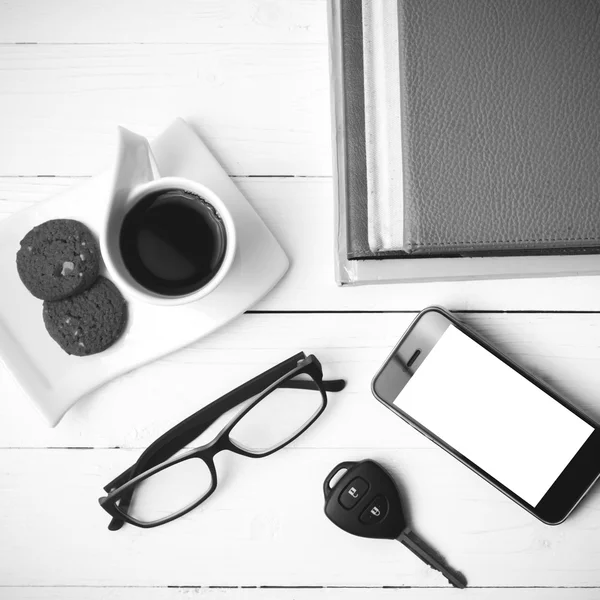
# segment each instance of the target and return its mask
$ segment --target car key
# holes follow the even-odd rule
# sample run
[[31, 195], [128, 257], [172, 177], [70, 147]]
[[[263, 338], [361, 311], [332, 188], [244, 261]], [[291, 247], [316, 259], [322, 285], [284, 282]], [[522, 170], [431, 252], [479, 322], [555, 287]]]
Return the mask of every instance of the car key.
[[[385, 539], [394, 539], [402, 543], [423, 561], [434, 569], [440, 571], [451, 584], [458, 588], [466, 588], [466, 580], [462, 574], [451, 569], [439, 554], [432, 549], [408, 527], [403, 511], [399, 493], [394, 482], [386, 471], [378, 464], [370, 459], [359, 462], [343, 462], [336, 466], [327, 477], [324, 483], [325, 514], [333, 523], [348, 533], [363, 537]], [[330, 484], [335, 475], [343, 469], [347, 470], [332, 488]]]

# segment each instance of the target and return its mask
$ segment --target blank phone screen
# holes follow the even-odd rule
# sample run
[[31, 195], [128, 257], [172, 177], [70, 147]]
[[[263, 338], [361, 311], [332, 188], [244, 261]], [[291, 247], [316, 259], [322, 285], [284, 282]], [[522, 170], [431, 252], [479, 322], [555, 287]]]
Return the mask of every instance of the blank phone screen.
[[415, 372], [394, 402], [397, 407], [531, 505], [536, 506], [592, 433], [594, 428], [522, 376], [451, 324], [446, 330]]

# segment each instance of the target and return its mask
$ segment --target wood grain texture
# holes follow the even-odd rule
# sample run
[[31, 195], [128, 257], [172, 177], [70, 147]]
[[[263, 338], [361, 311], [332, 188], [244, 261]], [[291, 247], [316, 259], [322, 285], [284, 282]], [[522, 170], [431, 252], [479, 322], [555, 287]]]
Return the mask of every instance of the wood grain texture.
[[153, 588], [83, 588], [44, 587], [40, 588], [0, 588], [0, 599], [13, 600], [366, 600], [502, 600], [509, 598], [513, 600], [597, 600], [600, 592], [597, 588], [573, 588], [555, 589], [547, 588], [525, 589], [521, 588], [511, 589], [468, 588], [463, 590], [440, 588], [414, 589], [416, 588], [388, 589], [365, 588], [353, 589], [326, 588], [320, 589], [291, 589], [239, 588], [235, 589], [181, 588], [175, 589]]
[[323, 513], [322, 482], [329, 471], [341, 461], [370, 457], [383, 463], [402, 485], [414, 529], [466, 575], [471, 586], [600, 586], [598, 520], [600, 516], [600, 490], [596, 487], [570, 519], [559, 527], [545, 526], [440, 450], [421, 449], [401, 451], [380, 449], [362, 450], [286, 449], [264, 459], [252, 460], [225, 452], [216, 459], [220, 484], [214, 495], [195, 511], [167, 526], [149, 530], [127, 527], [116, 533], [107, 530], [109, 518], [97, 504], [103, 485], [131, 463], [135, 453], [127, 450], [1, 450], [0, 536], [3, 548], [0, 576], [3, 585], [12, 585], [221, 586], [407, 586], [450, 587], [444, 579], [395, 541], [368, 541], [350, 536], [329, 523]]
[[302, 175], [330, 175], [331, 169], [327, 47], [323, 44], [184, 44], [44, 45], [0, 45], [0, 130], [2, 137], [0, 148], [0, 175], [92, 175], [108, 163], [116, 138], [116, 125], [121, 124], [150, 137], [156, 135], [178, 116], [186, 117], [200, 132], [211, 149], [231, 174]]
[[[376, 401], [370, 391], [371, 379], [414, 316], [413, 314], [247, 314], [203, 341], [116, 380], [77, 403], [54, 430], [47, 428], [4, 368], [0, 368], [0, 446], [7, 448], [40, 447], [99, 447], [144, 448], [168, 428], [226, 392], [300, 350], [315, 353], [324, 366], [325, 377], [345, 377], [349, 383], [343, 392], [330, 395], [330, 406], [316, 424], [294, 443], [298, 448], [357, 449], [383, 448], [396, 449], [432, 448], [436, 447]], [[520, 363], [552, 385], [564, 396], [600, 421], [600, 371], [594, 367], [600, 362], [600, 315], [458, 314], [472, 327]]]
[[166, 2], [162, 0], [122, 0], [118, 2], [106, 2], [102, 0], [0, 0], [0, 43], [34, 43], [38, 44], [59, 43], [215, 43], [326, 43], [326, 0], [185, 0]]
[[[291, 269], [283, 280], [255, 309], [261, 310], [326, 311], [358, 310], [363, 311], [417, 311], [431, 304], [439, 304], [455, 310], [480, 310], [595, 311], [600, 309], [600, 277], [573, 277], [563, 278], [402, 284], [340, 288], [334, 283], [333, 248], [333, 194], [331, 180], [327, 178], [311, 178], [243, 177], [234, 179], [246, 196], [277, 237], [291, 260]], [[0, 219], [80, 182], [80, 178], [52, 177], [0, 177]]]

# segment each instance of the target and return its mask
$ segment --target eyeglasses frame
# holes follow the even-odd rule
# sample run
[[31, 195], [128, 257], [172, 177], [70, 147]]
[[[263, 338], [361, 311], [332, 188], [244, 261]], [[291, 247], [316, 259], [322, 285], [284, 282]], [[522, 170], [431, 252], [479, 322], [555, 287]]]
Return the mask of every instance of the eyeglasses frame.
[[[321, 364], [314, 355], [306, 357], [300, 352], [301, 357], [294, 368], [269, 385], [244, 409], [230, 421], [212, 441], [199, 447], [191, 449], [183, 454], [169, 459], [146, 470], [129, 479], [118, 487], [111, 489], [108, 495], [99, 499], [101, 507], [118, 521], [123, 521], [142, 528], [152, 528], [168, 523], [183, 516], [196, 508], [210, 497], [219, 485], [214, 459], [218, 453], [228, 450], [234, 453], [251, 458], [264, 458], [282, 449], [300, 436], [318, 419], [327, 406], [327, 396]], [[290, 380], [302, 374], [310, 376], [322, 398], [322, 405], [306, 424], [281, 444], [263, 452], [251, 452], [240, 447], [231, 440], [229, 434], [247, 413], [274, 391]], [[133, 489], [139, 482], [181, 462], [195, 458], [202, 459], [209, 469], [211, 477], [211, 485], [207, 492], [198, 500], [169, 516], [149, 522], [141, 521], [122, 511], [117, 504], [123, 493]], [[116, 481], [129, 471], [125, 471]]]

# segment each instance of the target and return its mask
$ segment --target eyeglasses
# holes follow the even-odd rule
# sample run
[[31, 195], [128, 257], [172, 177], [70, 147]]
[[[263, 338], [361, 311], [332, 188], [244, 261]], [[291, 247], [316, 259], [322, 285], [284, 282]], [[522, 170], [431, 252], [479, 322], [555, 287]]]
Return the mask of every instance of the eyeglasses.
[[[324, 381], [321, 364], [314, 355], [299, 353], [204, 407], [162, 435], [143, 452], [137, 462], [103, 488], [109, 494], [99, 499], [100, 504], [113, 518], [109, 526], [109, 530], [118, 530], [126, 522], [142, 528], [156, 527], [185, 515], [210, 497], [217, 487], [217, 475], [213, 457], [225, 449], [251, 458], [265, 457], [288, 445], [306, 430], [325, 410], [327, 403], [327, 392], [341, 391], [345, 386], [345, 380]], [[231, 421], [212, 442], [175, 456], [225, 413], [256, 396], [254, 400]], [[309, 379], [295, 379], [301, 375]]]

